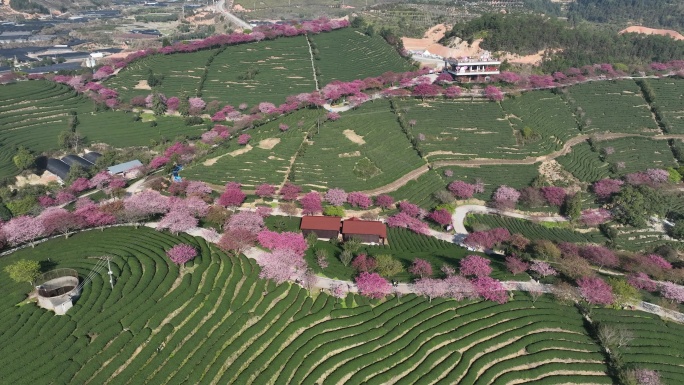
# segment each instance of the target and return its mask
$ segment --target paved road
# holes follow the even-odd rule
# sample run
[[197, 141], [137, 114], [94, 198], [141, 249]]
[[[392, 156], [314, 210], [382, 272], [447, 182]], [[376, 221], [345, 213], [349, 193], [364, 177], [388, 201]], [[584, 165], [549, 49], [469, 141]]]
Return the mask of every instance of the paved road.
[[[219, 0], [216, 4], [216, 12], [220, 13], [225, 16], [225, 18], [233, 24], [240, 28], [247, 29], [252, 29], [251, 25], [234, 15], [227, 10], [225, 6], [225, 0]], [[231, 3], [232, 5], [232, 0]]]

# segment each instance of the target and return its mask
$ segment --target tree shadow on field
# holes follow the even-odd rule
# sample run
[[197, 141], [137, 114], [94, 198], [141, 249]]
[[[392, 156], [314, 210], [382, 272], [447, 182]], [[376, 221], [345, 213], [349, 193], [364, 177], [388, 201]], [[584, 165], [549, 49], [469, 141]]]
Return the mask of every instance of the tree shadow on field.
[[43, 273], [55, 269], [58, 265], [58, 263], [49, 259], [47, 260], [41, 260], [39, 263], [40, 271]]

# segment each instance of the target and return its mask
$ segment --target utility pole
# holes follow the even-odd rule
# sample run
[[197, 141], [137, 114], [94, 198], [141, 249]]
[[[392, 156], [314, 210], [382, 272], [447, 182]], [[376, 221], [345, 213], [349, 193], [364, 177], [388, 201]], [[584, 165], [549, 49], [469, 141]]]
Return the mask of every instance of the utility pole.
[[113, 290], [113, 273], [111, 269], [110, 260], [112, 258], [108, 257], [107, 256], [108, 272], [110, 285], [112, 290]]

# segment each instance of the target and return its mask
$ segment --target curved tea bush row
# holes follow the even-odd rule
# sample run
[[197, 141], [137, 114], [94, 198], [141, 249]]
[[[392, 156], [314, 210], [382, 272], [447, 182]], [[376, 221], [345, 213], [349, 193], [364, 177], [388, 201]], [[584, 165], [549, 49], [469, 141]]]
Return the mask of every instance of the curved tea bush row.
[[486, 225], [492, 228], [502, 227], [507, 229], [512, 233], [519, 233], [529, 239], [545, 239], [557, 242], [564, 241], [578, 243], [600, 243], [604, 242], [603, 236], [599, 232], [591, 233], [582, 233], [567, 229], [562, 228], [548, 227], [525, 220], [494, 215], [474, 214], [468, 218], [471, 225], [477, 223]]
[[[128, 384], [227, 383], [251, 384], [424, 383], [507, 383], [511, 381], [550, 383], [611, 383], [598, 345], [588, 336], [578, 311], [541, 298], [534, 304], [521, 295], [506, 304], [428, 299], [411, 295], [380, 302], [350, 295], [345, 301], [320, 293], [314, 296], [297, 286], [277, 285], [258, 278], [259, 268], [252, 259], [229, 257], [200, 240], [187, 236], [176, 237], [144, 228], [120, 227], [79, 233], [68, 239], [58, 238], [0, 259], [0, 270], [20, 258], [49, 260], [61, 267], [75, 268], [84, 277], [100, 255], [110, 255], [116, 282], [112, 291], [103, 271], [86, 286], [78, 303], [64, 316], [56, 316], [31, 304], [13, 306], [22, 300], [29, 284], [18, 285], [3, 276], [0, 285], [12, 300], [0, 306], [0, 322], [6, 326], [0, 333], [0, 378], [16, 385], [46, 381], [75, 384]], [[196, 259], [181, 268], [169, 263], [164, 251], [180, 242], [194, 244], [201, 252]], [[423, 248], [450, 250], [447, 244], [417, 236], [395, 240], [405, 250]], [[558, 375], [561, 361], [565, 375]]]

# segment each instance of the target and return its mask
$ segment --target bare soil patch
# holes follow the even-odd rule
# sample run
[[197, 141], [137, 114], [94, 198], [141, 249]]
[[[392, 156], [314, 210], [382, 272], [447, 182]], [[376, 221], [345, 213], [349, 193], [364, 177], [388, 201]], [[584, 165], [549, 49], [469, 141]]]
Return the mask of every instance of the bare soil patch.
[[360, 151], [353, 151], [355, 152], [345, 153], [339, 154], [338, 157], [343, 158], [356, 157], [361, 156], [361, 155]]
[[635, 33], [651, 35], [653, 34], [665, 36], [668, 36], [676, 40], [684, 40], [684, 36], [678, 32], [673, 30], [659, 29], [655, 29], [646, 27], [638, 26], [631, 26], [619, 32], [619, 34], [630, 33]]
[[263, 149], [269, 150], [274, 148], [280, 141], [280, 139], [278, 138], [268, 138], [270, 139], [265, 139], [260, 141], [257, 147]]
[[354, 143], [361, 145], [365, 144], [366, 143], [363, 138], [363, 137], [357, 134], [352, 130], [348, 129], [343, 131], [343, 133], [347, 139], [348, 139]]
[[134, 87], [134, 89], [140, 89], [147, 90], [151, 90], [151, 88], [148, 83], [147, 80], [140, 80]]
[[246, 145], [246, 146], [237, 150], [221, 155], [217, 157], [205, 160], [203, 163], [204, 166], [211, 166], [215, 164], [219, 159], [225, 156], [230, 156], [235, 157], [242, 154], [249, 152], [253, 147], [249, 145]]

